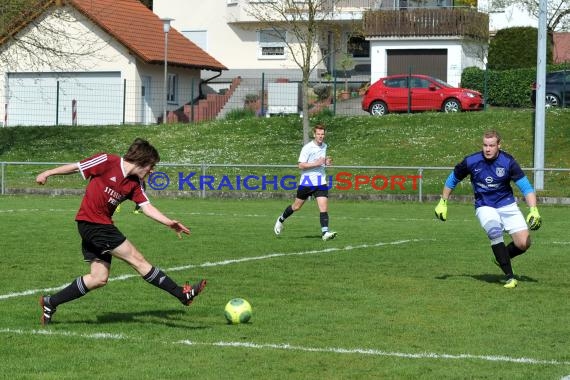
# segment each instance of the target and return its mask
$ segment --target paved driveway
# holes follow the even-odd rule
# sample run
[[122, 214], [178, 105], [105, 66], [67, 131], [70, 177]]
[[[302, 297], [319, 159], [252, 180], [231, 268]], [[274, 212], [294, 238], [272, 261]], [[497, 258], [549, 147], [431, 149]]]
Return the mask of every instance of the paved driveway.
[[[361, 104], [362, 96], [357, 97], [351, 98], [347, 100], [337, 100], [336, 105], [336, 115], [346, 115], [357, 116], [370, 115], [361, 109]], [[333, 110], [334, 105], [328, 106]]]

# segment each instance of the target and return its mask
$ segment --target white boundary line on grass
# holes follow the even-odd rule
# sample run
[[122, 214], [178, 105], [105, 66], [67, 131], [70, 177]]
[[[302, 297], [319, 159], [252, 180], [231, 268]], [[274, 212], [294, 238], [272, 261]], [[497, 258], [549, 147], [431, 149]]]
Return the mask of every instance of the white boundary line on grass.
[[176, 343], [187, 345], [206, 345], [226, 347], [231, 347], [261, 349], [267, 349], [286, 350], [310, 352], [336, 353], [341, 354], [354, 354], [376, 356], [394, 357], [412, 359], [470, 359], [499, 362], [507, 362], [540, 365], [570, 365], [570, 362], [529, 358], [515, 358], [506, 356], [461, 354], [454, 355], [452, 354], [441, 354], [425, 352], [421, 353], [412, 353], [392, 352], [373, 349], [368, 349], [356, 348], [352, 349], [338, 348], [322, 348], [297, 346], [286, 344], [259, 344], [247, 342], [227, 342], [201, 343], [184, 340]]
[[[200, 264], [193, 264], [165, 269], [166, 273], [180, 271], [193, 268], [200, 268], [220, 266], [241, 263], [251, 261], [263, 260], [281, 257], [292, 256], [298, 256], [312, 254], [329, 253], [385, 246], [392, 245], [398, 245], [413, 242], [425, 241], [425, 239], [410, 239], [406, 240], [400, 240], [389, 242], [382, 242], [370, 244], [363, 244], [351, 246], [347, 246], [339, 248], [333, 247], [320, 250], [315, 250], [286, 253], [272, 253], [260, 256], [248, 257], [237, 259], [231, 259], [215, 262], [207, 262]], [[15, 292], [6, 294], [0, 294], [0, 301], [7, 299], [23, 296], [27, 296], [35, 294], [44, 294], [58, 291], [66, 287], [69, 283], [56, 287], [40, 289], [31, 289], [19, 292]], [[121, 281], [133, 278], [140, 278], [139, 274], [127, 274], [110, 278], [109, 281]]]
[[[285, 350], [294, 351], [350, 355], [373, 356], [392, 357], [408, 359], [475, 360], [495, 362], [502, 362], [535, 365], [546, 365], [559, 366], [570, 365], [568, 361], [548, 360], [520, 357], [520, 358], [498, 355], [448, 354], [429, 353], [431, 352], [415, 353], [393, 352], [374, 349], [354, 348], [350, 349], [338, 347], [334, 348], [328, 347], [323, 348], [291, 345], [287, 344], [261, 344], [249, 342], [226, 342], [222, 341], [210, 343], [206, 342], [199, 342], [187, 340], [172, 342], [162, 342], [169, 344], [180, 344], [190, 346], [206, 346], [251, 349]], [[19, 334], [42, 335], [72, 337], [91, 339], [132, 340], [141, 340], [136, 338], [132, 338], [123, 334], [103, 333], [105, 332], [85, 334], [66, 331], [38, 330], [26, 330], [5, 328], [0, 330], [0, 334]]]

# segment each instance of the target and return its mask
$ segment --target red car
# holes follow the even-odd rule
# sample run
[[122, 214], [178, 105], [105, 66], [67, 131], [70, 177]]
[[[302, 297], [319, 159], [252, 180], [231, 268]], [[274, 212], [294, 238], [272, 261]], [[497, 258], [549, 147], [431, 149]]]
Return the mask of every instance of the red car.
[[408, 101], [412, 112], [421, 111], [431, 111], [454, 112], [465, 110], [482, 110], [484, 106], [484, 101], [481, 93], [472, 90], [454, 87], [439, 79], [425, 75], [408, 75], [404, 74], [385, 77], [380, 79], [370, 86], [362, 98], [362, 109], [372, 115], [381, 116], [391, 112], [408, 112]]

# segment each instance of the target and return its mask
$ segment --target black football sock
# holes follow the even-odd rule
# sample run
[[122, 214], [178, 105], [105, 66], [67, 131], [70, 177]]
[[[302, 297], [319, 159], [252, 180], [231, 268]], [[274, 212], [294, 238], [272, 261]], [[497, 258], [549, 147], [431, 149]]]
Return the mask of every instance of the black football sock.
[[328, 227], [329, 221], [328, 212], [320, 212], [320, 222], [321, 228], [323, 232], [328, 231]]
[[513, 242], [512, 242], [508, 244], [507, 249], [509, 256], [511, 259], [522, 254], [527, 251], [519, 249]]
[[503, 241], [499, 243], [492, 245], [492, 248], [494, 255], [502, 270], [509, 279], [514, 277], [509, 255], [506, 247]]
[[282, 215], [279, 217], [279, 221], [282, 223], [283, 223], [285, 219], [286, 219], [294, 213], [293, 209], [292, 208], [290, 204], [284, 211]]
[[49, 304], [54, 307], [56, 307], [61, 304], [74, 300], [83, 296], [89, 291], [84, 282], [82, 277], [79, 277], [73, 281], [73, 282], [63, 289], [49, 298]]
[[150, 271], [143, 277], [144, 280], [153, 285], [157, 287], [166, 291], [172, 295], [180, 299], [182, 296], [182, 287], [178, 286], [174, 281], [161, 270], [157, 268], [152, 267]]

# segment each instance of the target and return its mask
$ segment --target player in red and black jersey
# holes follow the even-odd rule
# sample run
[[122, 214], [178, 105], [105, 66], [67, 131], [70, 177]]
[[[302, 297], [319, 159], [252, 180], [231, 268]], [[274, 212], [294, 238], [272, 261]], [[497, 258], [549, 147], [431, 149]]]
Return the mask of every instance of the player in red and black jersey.
[[113, 256], [126, 262], [136, 270], [147, 282], [168, 292], [185, 305], [190, 305], [195, 297], [201, 292], [206, 284], [206, 280], [201, 280], [192, 286], [187, 283], [183, 286], [179, 286], [161, 270], [151, 265], [137, 249], [119, 230], [113, 223], [112, 216], [118, 205], [126, 199], [134, 201], [146, 216], [173, 229], [181, 239], [181, 233], [190, 234], [190, 230], [180, 222], [169, 218], [151, 204], [144, 190], [144, 179], [153, 169], [160, 159], [157, 150], [144, 139], [136, 139], [123, 157], [105, 153], [100, 153], [76, 163], [69, 164], [45, 171], [37, 176], [36, 182], [43, 186], [51, 175], [65, 175], [80, 172], [84, 178], [89, 180], [80, 208], [75, 218], [82, 241], [82, 249], [84, 260], [90, 263], [90, 273], [79, 277], [65, 288], [55, 294], [39, 297], [43, 312], [41, 320], [43, 325], [49, 324], [58, 305], [83, 297], [88, 291], [107, 285]]

